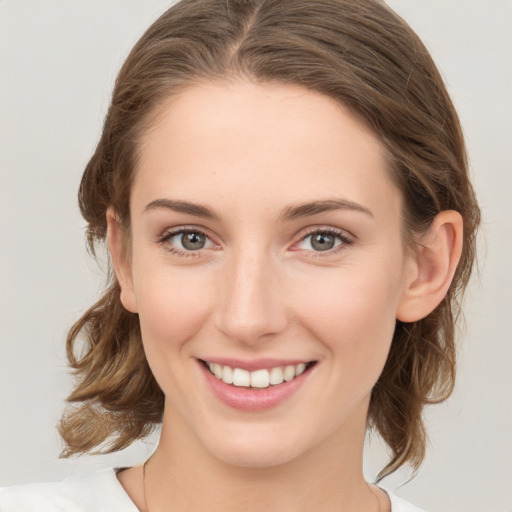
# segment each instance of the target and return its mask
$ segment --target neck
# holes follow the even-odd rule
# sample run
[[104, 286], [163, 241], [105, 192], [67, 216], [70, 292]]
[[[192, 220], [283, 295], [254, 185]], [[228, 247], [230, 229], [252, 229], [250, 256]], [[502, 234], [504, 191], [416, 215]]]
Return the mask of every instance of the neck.
[[342, 432], [336, 432], [299, 456], [272, 467], [242, 467], [229, 464], [210, 454], [187, 427], [180, 422], [180, 417], [166, 410], [159, 447], [146, 467], [146, 490], [147, 506], [150, 512], [165, 510], [226, 512], [243, 510], [249, 512], [298, 512], [315, 510], [343, 512], [378, 511], [378, 502], [376, 496], [364, 479], [362, 468], [362, 457], [366, 419], [366, 412], [350, 422]]

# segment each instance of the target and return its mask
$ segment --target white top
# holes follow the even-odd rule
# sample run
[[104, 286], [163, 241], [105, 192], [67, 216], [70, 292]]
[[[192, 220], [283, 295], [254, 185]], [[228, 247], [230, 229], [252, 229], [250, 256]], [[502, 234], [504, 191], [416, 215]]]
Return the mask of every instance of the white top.
[[[115, 469], [110, 468], [79, 476], [67, 478], [61, 482], [28, 484], [0, 488], [0, 512], [140, 512], [127, 494], [117, 478]], [[421, 509], [394, 495], [390, 491], [386, 491], [390, 499], [392, 507], [392, 512], [423, 512]]]

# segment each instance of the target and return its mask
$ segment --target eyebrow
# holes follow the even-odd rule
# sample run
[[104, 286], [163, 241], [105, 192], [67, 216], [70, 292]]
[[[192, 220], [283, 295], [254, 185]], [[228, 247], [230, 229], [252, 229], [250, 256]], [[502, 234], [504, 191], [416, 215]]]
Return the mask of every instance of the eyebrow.
[[339, 210], [349, 210], [363, 213], [373, 218], [375, 217], [372, 212], [367, 208], [357, 203], [343, 199], [328, 199], [326, 200], [322, 200], [307, 202], [293, 206], [286, 207], [279, 216], [278, 221], [283, 222], [314, 215], [325, 212]]
[[[325, 212], [339, 210], [349, 210], [363, 213], [373, 218], [373, 213], [367, 208], [357, 203], [343, 199], [327, 199], [302, 203], [297, 205], [284, 207], [278, 218], [278, 222], [285, 222], [319, 214]], [[210, 220], [220, 221], [220, 217], [209, 208], [203, 205], [181, 200], [161, 199], [156, 199], [147, 204], [143, 211], [149, 211], [157, 209], [168, 209], [179, 213], [183, 213]]]
[[195, 216], [206, 219], [219, 221], [220, 217], [214, 213], [211, 209], [205, 206], [186, 201], [166, 199], [156, 199], [147, 204], [143, 211], [149, 211], [157, 209], [166, 209]]

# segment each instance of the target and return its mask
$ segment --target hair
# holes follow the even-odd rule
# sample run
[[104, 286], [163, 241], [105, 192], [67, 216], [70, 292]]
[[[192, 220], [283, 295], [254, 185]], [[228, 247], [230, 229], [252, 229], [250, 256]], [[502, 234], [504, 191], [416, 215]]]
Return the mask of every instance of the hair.
[[[480, 213], [469, 178], [466, 151], [459, 120], [440, 75], [423, 43], [403, 20], [380, 0], [181, 0], [154, 22], [132, 49], [118, 75], [101, 137], [84, 173], [79, 190], [79, 206], [87, 224], [87, 244], [94, 255], [95, 245], [106, 241], [106, 208], [113, 207], [129, 234], [130, 219], [129, 201], [131, 185], [137, 164], [139, 139], [164, 101], [197, 82], [247, 79], [257, 83], [274, 82], [299, 85], [330, 97], [344, 105], [377, 135], [388, 153], [389, 171], [404, 197], [403, 224], [406, 245], [413, 247], [418, 236], [426, 232], [435, 216], [443, 210], [457, 210], [464, 221], [462, 257], [447, 295], [432, 313], [420, 321], [408, 323], [397, 322], [387, 362], [371, 396], [367, 426], [377, 431], [391, 448], [390, 461], [379, 474], [379, 480], [407, 462], [416, 470], [425, 456], [426, 434], [422, 416], [423, 405], [445, 400], [453, 390], [456, 364], [455, 329], [461, 298], [469, 278], [475, 255], [475, 239]], [[151, 372], [143, 351], [138, 316], [125, 310], [121, 303], [119, 282], [110, 270], [103, 296], [72, 326], [67, 339], [67, 354], [78, 381], [59, 426], [65, 445], [63, 457], [86, 452], [114, 452], [149, 433], [162, 419], [164, 397]]]

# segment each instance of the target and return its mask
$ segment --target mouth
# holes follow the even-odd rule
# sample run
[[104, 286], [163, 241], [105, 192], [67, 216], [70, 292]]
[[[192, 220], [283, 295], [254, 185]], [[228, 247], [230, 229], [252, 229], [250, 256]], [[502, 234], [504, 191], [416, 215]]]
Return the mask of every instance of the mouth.
[[215, 377], [226, 384], [231, 385], [235, 387], [261, 389], [270, 388], [292, 381], [304, 373], [308, 372], [318, 361], [303, 362], [296, 364], [291, 364], [258, 369], [251, 371], [245, 369], [203, 360], [199, 359], [200, 363]]

